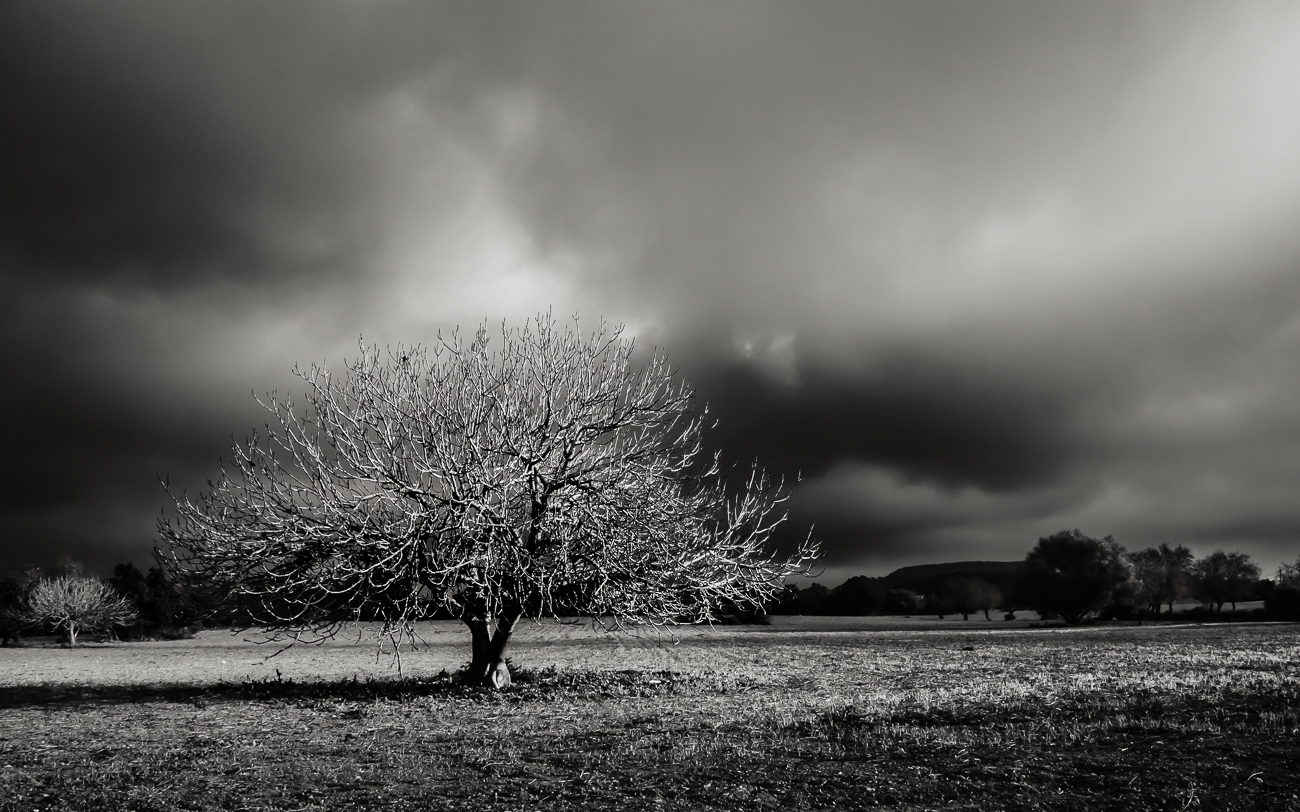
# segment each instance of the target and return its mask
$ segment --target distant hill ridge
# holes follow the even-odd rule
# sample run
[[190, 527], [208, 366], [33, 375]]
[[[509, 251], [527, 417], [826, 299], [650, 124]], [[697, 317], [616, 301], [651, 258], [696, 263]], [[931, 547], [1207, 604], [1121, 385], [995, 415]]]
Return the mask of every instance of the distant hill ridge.
[[982, 578], [996, 585], [1005, 591], [1014, 583], [1016, 574], [1024, 561], [1001, 562], [997, 561], [969, 561], [918, 565], [901, 568], [892, 572], [881, 579], [887, 588], [901, 588], [923, 591], [934, 586], [937, 582], [949, 577], [968, 576]]

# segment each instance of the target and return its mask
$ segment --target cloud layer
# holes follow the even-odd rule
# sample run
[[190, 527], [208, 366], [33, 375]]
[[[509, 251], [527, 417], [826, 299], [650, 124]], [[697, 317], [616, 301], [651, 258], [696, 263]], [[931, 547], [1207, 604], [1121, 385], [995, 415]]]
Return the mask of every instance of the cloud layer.
[[292, 365], [353, 355], [357, 341], [429, 341], [440, 328], [553, 311], [624, 322], [641, 342], [665, 348], [712, 406], [720, 448], [805, 479], [792, 508], [798, 523], [816, 522], [834, 572], [874, 572], [941, 558], [1019, 558], [1038, 536], [1074, 525], [1136, 548], [1165, 541], [1246, 550], [1267, 568], [1300, 554], [1300, 235], [1300, 12], [1292, 3], [949, 3], [335, 4], [8, 4], [0, 9], [0, 74], [10, 78], [0, 144], [0, 336], [6, 340], [0, 413], [14, 432], [0, 505], [1, 555], [12, 564], [68, 551], [98, 564], [146, 556], [163, 496], [155, 474], [200, 487], [231, 440], [261, 421], [248, 391], [290, 387]]

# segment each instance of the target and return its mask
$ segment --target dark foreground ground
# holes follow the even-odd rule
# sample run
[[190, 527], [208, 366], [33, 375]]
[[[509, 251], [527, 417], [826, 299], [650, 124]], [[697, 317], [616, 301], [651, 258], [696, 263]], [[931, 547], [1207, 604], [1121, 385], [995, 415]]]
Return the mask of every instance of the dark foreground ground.
[[[0, 654], [0, 810], [646, 809], [1151, 809], [1300, 810], [1300, 625], [1260, 625], [1059, 630], [885, 632], [733, 629], [698, 635], [667, 648], [640, 649], [615, 640], [540, 640], [521, 646], [515, 660], [543, 663], [501, 695], [467, 691], [434, 674], [317, 681], [304, 674], [230, 682], [194, 680], [34, 683], [17, 677], [22, 655]], [[232, 650], [193, 648], [193, 668], [233, 657]]]

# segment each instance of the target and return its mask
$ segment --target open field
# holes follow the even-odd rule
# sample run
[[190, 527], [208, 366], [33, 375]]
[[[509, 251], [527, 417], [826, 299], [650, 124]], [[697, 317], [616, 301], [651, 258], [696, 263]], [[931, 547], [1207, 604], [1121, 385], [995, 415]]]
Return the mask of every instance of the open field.
[[643, 807], [647, 809], [1300, 809], [1300, 626], [1293, 624], [1170, 625], [1053, 629], [1001, 622], [777, 617], [773, 626], [685, 630], [676, 642], [597, 634], [585, 627], [549, 625], [524, 629], [511, 646], [520, 684], [498, 695], [462, 690], [440, 675], [468, 659], [468, 636], [452, 625], [425, 629], [429, 646], [404, 656], [402, 679], [364, 638], [275, 652], [217, 631], [189, 641], [0, 650], [0, 809], [542, 809]]

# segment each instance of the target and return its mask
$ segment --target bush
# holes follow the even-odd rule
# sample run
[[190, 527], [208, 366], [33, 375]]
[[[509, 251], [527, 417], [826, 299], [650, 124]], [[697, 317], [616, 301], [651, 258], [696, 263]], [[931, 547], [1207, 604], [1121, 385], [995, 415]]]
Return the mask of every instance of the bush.
[[1274, 620], [1300, 621], [1300, 587], [1290, 586], [1276, 586], [1265, 600], [1265, 611], [1268, 617]]
[[925, 607], [925, 597], [911, 590], [895, 588], [887, 590], [884, 600], [883, 613], [897, 615], [909, 615], [921, 613]]
[[849, 616], [863, 616], [877, 613], [884, 604], [885, 592], [877, 579], [864, 576], [854, 576], [831, 591], [828, 597], [825, 610], [827, 614]]
[[767, 613], [760, 611], [753, 611], [737, 608], [724, 609], [718, 613], [717, 625], [771, 625], [771, 621]]
[[767, 607], [768, 614], [785, 615], [825, 615], [830, 592], [827, 587], [815, 582], [803, 588], [793, 584], [787, 584], [776, 600]]
[[1099, 614], [1098, 619], [1103, 620], [1113, 620], [1126, 621], [1144, 617], [1146, 613], [1145, 608], [1140, 608], [1127, 601], [1115, 601], [1110, 604]]
[[151, 567], [146, 575], [130, 562], [116, 565], [113, 576], [107, 581], [119, 594], [131, 601], [137, 612], [132, 624], [117, 629], [123, 639], [181, 639], [192, 636], [205, 612], [194, 595], [182, 590], [169, 578], [161, 567]]

